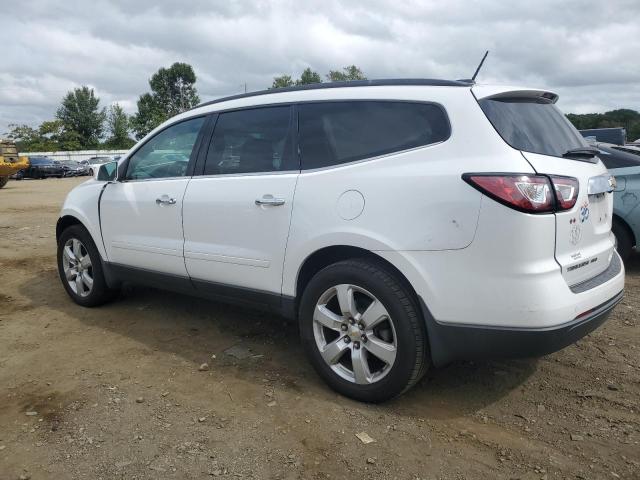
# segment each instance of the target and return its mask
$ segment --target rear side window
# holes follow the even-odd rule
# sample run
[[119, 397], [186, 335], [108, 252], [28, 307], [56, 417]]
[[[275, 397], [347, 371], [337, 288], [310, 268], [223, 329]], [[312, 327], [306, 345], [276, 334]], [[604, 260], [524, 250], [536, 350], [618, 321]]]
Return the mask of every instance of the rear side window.
[[310, 169], [331, 166], [445, 141], [450, 136], [450, 127], [447, 116], [441, 107], [435, 104], [388, 101], [352, 101], [350, 102], [326, 102], [303, 104], [299, 106], [299, 142], [303, 169]]
[[490, 98], [480, 100], [479, 103], [484, 113], [504, 140], [512, 147], [523, 151], [560, 157], [570, 149], [589, 147], [581, 135], [558, 108], [548, 100], [539, 98]]
[[204, 175], [252, 173], [291, 170], [297, 170], [298, 166], [293, 153], [292, 122], [292, 107], [288, 106], [266, 107], [228, 112], [220, 114], [215, 126], [213, 137], [207, 153]]

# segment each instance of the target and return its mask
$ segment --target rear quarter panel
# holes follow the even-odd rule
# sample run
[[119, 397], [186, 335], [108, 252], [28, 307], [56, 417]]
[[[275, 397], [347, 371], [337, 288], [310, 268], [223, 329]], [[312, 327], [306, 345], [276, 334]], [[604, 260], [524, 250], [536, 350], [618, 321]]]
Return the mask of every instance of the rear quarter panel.
[[[473, 241], [477, 226], [482, 195], [461, 179], [462, 173], [486, 171], [506, 171], [531, 172], [532, 168], [518, 152], [506, 147], [480, 109], [469, 89], [456, 87], [377, 89], [372, 87], [356, 93], [367, 99], [392, 99], [434, 102], [443, 106], [448, 114], [451, 126], [451, 136], [444, 142], [415, 149], [324, 169], [302, 171], [297, 185], [284, 271], [283, 294], [294, 295], [298, 270], [308, 256], [322, 248], [334, 245], [354, 246], [373, 251], [437, 251], [466, 249]], [[344, 195], [360, 203], [361, 213], [350, 219], [344, 212], [360, 208], [344, 200]]]

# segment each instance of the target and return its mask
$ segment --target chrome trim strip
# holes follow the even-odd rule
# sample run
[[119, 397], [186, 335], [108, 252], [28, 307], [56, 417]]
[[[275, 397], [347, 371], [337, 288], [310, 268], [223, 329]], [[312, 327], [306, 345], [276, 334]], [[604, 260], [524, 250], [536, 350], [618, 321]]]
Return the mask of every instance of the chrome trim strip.
[[614, 177], [608, 173], [594, 177], [590, 177], [588, 185], [588, 195], [596, 195], [604, 193], [610, 193], [614, 191], [616, 186], [616, 182]]
[[226, 255], [198, 252], [193, 252], [185, 251], [184, 255], [185, 259], [200, 260], [232, 264], [265, 268], [269, 268], [271, 262], [267, 260], [249, 258], [228, 256]]

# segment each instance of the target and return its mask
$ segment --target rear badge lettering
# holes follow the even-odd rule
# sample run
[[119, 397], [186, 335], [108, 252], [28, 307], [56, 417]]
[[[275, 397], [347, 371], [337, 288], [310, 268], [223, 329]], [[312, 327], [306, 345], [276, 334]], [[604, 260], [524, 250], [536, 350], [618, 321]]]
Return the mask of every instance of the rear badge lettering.
[[589, 260], [586, 260], [578, 264], [573, 265], [567, 268], [567, 272], [570, 272], [575, 270], [586, 266], [593, 263], [597, 262], [598, 258], [599, 257], [594, 257]]

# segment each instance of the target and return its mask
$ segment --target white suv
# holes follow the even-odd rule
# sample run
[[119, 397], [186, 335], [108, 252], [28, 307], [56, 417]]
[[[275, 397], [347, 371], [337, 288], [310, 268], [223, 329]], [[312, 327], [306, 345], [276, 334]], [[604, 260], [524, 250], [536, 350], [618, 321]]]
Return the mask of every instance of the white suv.
[[429, 365], [443, 365], [451, 360], [542, 355], [565, 347], [599, 326], [622, 297], [625, 275], [610, 232], [614, 181], [594, 152], [555, 106], [556, 94], [538, 89], [479, 86], [466, 81], [394, 80], [354, 82], [265, 91], [210, 102], [172, 118], [149, 134], [118, 163], [104, 164], [96, 178], [76, 187], [66, 199], [57, 226], [59, 272], [64, 287], [73, 300], [83, 306], [96, 306], [112, 298], [122, 282], [133, 282], [272, 309], [298, 321], [303, 343], [316, 370], [331, 387], [352, 398], [375, 402], [392, 398], [416, 384]]

